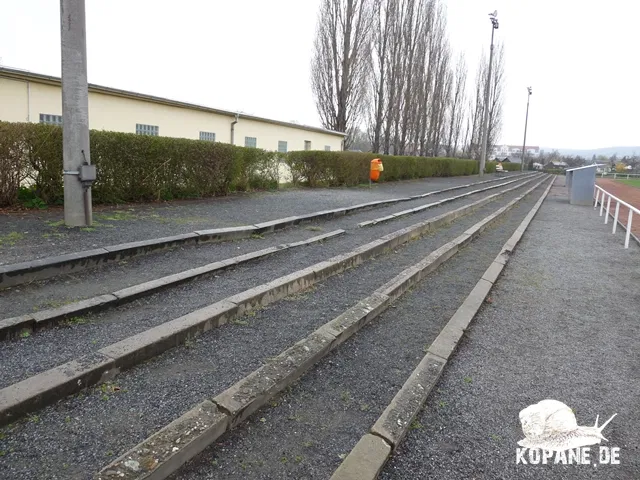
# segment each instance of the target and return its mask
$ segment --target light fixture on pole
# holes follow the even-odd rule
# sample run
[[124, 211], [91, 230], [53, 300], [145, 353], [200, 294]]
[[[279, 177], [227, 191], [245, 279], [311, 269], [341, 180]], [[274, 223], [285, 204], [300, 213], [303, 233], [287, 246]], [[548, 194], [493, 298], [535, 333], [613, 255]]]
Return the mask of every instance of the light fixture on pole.
[[487, 145], [488, 141], [489, 113], [490, 88], [491, 80], [492, 64], [494, 45], [494, 33], [498, 28], [499, 26], [497, 18], [497, 10], [489, 14], [492, 25], [491, 44], [487, 80], [485, 91], [484, 112], [482, 144], [480, 159], [479, 173], [481, 177], [484, 173], [486, 161]]
[[525, 167], [526, 143], [526, 139], [528, 119], [529, 102], [531, 94], [532, 94], [532, 87], [527, 87], [528, 92], [527, 103], [526, 116], [525, 123], [524, 136], [522, 153], [521, 157], [522, 163], [521, 167], [521, 171], [524, 171]]

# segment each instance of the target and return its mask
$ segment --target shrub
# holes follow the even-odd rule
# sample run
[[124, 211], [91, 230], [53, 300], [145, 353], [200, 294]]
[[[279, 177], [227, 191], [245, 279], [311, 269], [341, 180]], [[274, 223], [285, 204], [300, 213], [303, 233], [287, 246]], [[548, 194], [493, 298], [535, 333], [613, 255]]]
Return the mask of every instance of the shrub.
[[311, 187], [324, 186], [352, 186], [369, 182], [370, 161], [375, 158], [381, 158], [384, 168], [380, 181], [389, 181], [413, 179], [419, 178], [470, 175], [478, 173], [478, 165], [477, 161], [449, 158], [434, 158], [406, 156], [377, 155], [373, 153], [326, 151], [297, 151], [288, 153], [285, 160], [291, 171], [294, 184], [303, 184]]
[[[97, 203], [111, 203], [162, 200], [223, 195], [238, 190], [278, 188], [278, 154], [258, 149], [233, 146], [228, 144], [176, 138], [145, 136], [125, 133], [90, 130], [91, 160], [97, 167], [97, 180], [92, 188], [92, 198]], [[45, 204], [61, 203], [64, 197], [62, 167], [62, 127], [42, 124], [0, 122], [0, 206], [22, 203], [27, 206], [40, 208]]]

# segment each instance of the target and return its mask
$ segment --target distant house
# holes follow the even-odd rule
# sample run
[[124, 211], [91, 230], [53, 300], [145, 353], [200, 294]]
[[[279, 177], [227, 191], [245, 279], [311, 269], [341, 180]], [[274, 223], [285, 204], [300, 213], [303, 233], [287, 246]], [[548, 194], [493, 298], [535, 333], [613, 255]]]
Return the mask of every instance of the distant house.
[[533, 168], [536, 170], [542, 170], [544, 167], [544, 165], [540, 163], [536, 162], [533, 163]]
[[[510, 145], [497, 145], [493, 147], [492, 154], [494, 156], [501, 157], [508, 156], [513, 157], [513, 162], [520, 163], [520, 159], [522, 155], [522, 146]], [[538, 157], [540, 154], [540, 146], [526, 146], [526, 153], [527, 157]]]
[[568, 164], [566, 162], [560, 161], [550, 161], [543, 167], [546, 169], [564, 169], [568, 168]]

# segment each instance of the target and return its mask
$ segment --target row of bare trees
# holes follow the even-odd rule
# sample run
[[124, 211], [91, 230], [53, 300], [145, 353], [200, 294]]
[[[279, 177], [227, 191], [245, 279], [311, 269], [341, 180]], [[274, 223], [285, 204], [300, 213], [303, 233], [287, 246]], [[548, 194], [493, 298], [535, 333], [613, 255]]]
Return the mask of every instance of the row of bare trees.
[[[470, 156], [477, 158], [480, 152], [482, 118], [488, 61], [484, 55], [478, 68], [474, 91], [468, 92], [467, 67], [463, 54], [454, 60], [448, 39], [445, 8], [439, 0], [321, 0], [311, 72], [311, 84], [323, 127], [348, 133], [346, 148], [362, 127], [366, 128], [373, 151], [387, 154], [433, 156]], [[488, 149], [494, 144], [500, 133], [504, 84], [504, 52], [501, 45], [495, 51], [489, 110], [490, 114]]]

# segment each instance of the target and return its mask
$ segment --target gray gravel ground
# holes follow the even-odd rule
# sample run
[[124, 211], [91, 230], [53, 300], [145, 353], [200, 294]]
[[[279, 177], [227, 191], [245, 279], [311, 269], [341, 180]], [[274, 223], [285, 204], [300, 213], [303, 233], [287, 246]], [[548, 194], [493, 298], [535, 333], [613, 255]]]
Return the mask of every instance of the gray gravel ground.
[[[98, 349], [154, 326], [170, 320], [239, 292], [348, 251], [373, 239], [451, 209], [458, 208], [458, 204], [448, 205], [372, 228], [362, 228], [323, 243], [283, 252], [261, 260], [242, 265], [213, 277], [208, 277], [172, 288], [118, 307], [80, 318], [81, 324], [66, 325], [36, 333], [28, 337], [0, 343], [0, 363], [3, 367], [0, 377], [0, 388]], [[421, 243], [408, 245], [398, 257], [386, 257], [386, 261], [379, 260], [364, 267], [368, 276], [376, 276], [374, 282], [383, 283], [381, 279], [390, 278], [420, 256], [424, 248], [435, 249], [458, 235], [485, 216], [496, 210], [500, 205], [521, 194], [520, 190], [505, 195], [500, 202], [492, 202], [478, 210], [475, 214], [467, 216], [440, 230]]]
[[224, 437], [175, 475], [175, 479], [250, 478], [254, 479], [283, 478], [307, 479], [328, 478], [346, 455], [382, 412], [423, 357], [426, 349], [462, 302], [540, 195], [539, 190], [523, 201], [498, 223], [392, 306], [377, 319], [324, 359], [292, 388], [229, 435]]
[[[114, 384], [88, 390], [40, 411], [37, 417], [18, 422], [12, 428], [4, 429], [4, 437], [0, 442], [0, 448], [8, 453], [0, 461], [13, 480], [34, 478], [61, 479], [89, 478], [101, 466], [183, 413], [200, 400], [215, 395], [319, 326], [354, 304], [400, 270], [414, 264], [433, 250], [460, 233], [471, 224], [476, 222], [499, 206], [493, 203], [489, 208], [419, 241], [415, 241], [404, 247], [330, 279], [309, 291], [274, 304], [233, 324], [207, 332], [190, 344], [174, 349], [119, 376]], [[470, 266], [464, 265], [455, 273], [450, 273], [450, 281], [472, 284], [475, 280], [465, 278]], [[491, 241], [492, 231], [487, 231], [491, 252], [485, 255], [485, 263], [494, 257], [501, 241]], [[453, 310], [457, 301], [449, 298], [450, 290], [438, 303]], [[538, 189], [526, 201], [530, 207], [542, 189]], [[411, 354], [414, 367], [419, 353]], [[399, 376], [394, 386], [403, 382]]]
[[[435, 478], [440, 479], [606, 479], [627, 480], [640, 479], [640, 357], [637, 352], [640, 339], [640, 250], [636, 244], [625, 251], [620, 231], [614, 236], [592, 208], [568, 205], [563, 179], [559, 178], [491, 294], [494, 303], [486, 305], [475, 320], [419, 419], [424, 428], [410, 433], [382, 474], [381, 479]], [[615, 413], [619, 413], [602, 434], [609, 440], [601, 445], [620, 448], [621, 465], [516, 465], [517, 442], [524, 438], [518, 415], [521, 409], [547, 398], [562, 401], [575, 411], [578, 425], [593, 426], [597, 414], [601, 424]], [[593, 445], [590, 451], [597, 456], [599, 445]]]
[[[268, 234], [261, 238], [255, 238], [238, 241], [182, 247], [87, 270], [42, 281], [7, 289], [0, 291], [0, 309], [3, 318], [20, 315], [36, 310], [44, 309], [97, 295], [113, 292], [120, 289], [191, 268], [276, 245], [307, 239], [319, 234], [338, 229], [355, 230], [359, 222], [379, 217], [461, 194], [473, 190], [470, 188], [436, 195], [427, 199], [411, 201], [341, 217], [332, 220], [322, 221], [290, 228], [275, 234]], [[502, 189], [498, 188], [470, 196], [443, 207], [439, 212], [450, 210], [497, 192]], [[380, 229], [369, 229], [365, 232], [356, 232], [362, 236], [371, 236]], [[403, 219], [408, 225], [416, 222], [415, 217]], [[433, 215], [434, 210], [419, 214], [422, 219], [426, 215]], [[523, 182], [517, 182], [503, 188], [510, 188]], [[496, 186], [506, 182], [496, 182]]]
[[185, 233], [203, 229], [242, 225], [372, 201], [414, 195], [425, 192], [495, 178], [508, 177], [515, 174], [507, 174], [499, 177], [494, 174], [481, 179], [477, 176], [426, 179], [411, 181], [383, 183], [369, 189], [365, 187], [321, 189], [288, 189], [280, 191], [239, 194], [208, 199], [169, 202], [154, 204], [130, 204], [112, 207], [95, 207], [95, 226], [89, 229], [67, 229], [63, 224], [63, 212], [62, 208], [14, 213], [0, 213], [0, 264], [13, 263], [97, 247]]

